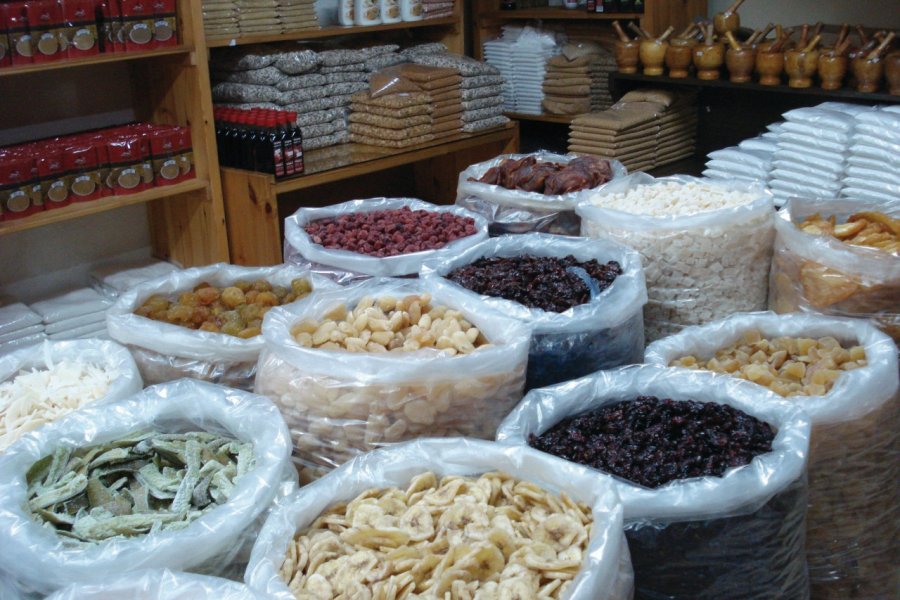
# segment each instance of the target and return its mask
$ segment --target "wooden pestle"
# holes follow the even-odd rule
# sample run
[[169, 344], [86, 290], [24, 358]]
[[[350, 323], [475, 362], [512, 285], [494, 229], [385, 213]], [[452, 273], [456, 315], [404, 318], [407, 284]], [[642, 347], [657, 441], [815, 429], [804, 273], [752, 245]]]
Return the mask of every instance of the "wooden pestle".
[[696, 27], [696, 24], [692, 22], [682, 32], [675, 36], [676, 39], [686, 39], [689, 37]]
[[808, 41], [809, 29], [809, 24], [803, 24], [801, 30], [800, 38], [797, 45], [804, 48]]
[[766, 37], [775, 27], [774, 23], [769, 23], [764, 29], [755, 31], [750, 37], [747, 41], [747, 45], [752, 45], [766, 38]]
[[662, 35], [657, 38], [656, 41], [661, 43], [662, 42], [666, 41], [669, 36], [673, 33], [674, 33], [674, 26], [669, 26]]
[[802, 52], [806, 53], [811, 52], [814, 50], [821, 40], [821, 34], [814, 36], [814, 38], [803, 48]]
[[651, 39], [651, 36], [645, 30], [641, 28], [633, 22], [629, 22], [628, 27], [631, 30], [640, 38], [645, 39]]
[[775, 43], [766, 52], [772, 53], [776, 53], [781, 51], [784, 46], [789, 40], [793, 34], [793, 29], [790, 28], [783, 31], [782, 37], [775, 41]]
[[855, 27], [855, 29], [859, 37], [860, 43], [862, 47], [869, 43], [869, 39], [865, 32], [863, 25], [860, 24]]
[[746, 0], [736, 0], [730, 7], [725, 10], [723, 14], [728, 15], [735, 13], [743, 3]]
[[731, 31], [727, 31], [725, 35], [729, 45], [734, 51], [738, 51], [742, 50], [742, 46], [738, 42]]
[[841, 28], [837, 37], [835, 41], [835, 48], [837, 48], [843, 44], [849, 33], [849, 25], [846, 23], [844, 23]]
[[895, 37], [895, 32], [891, 31], [891, 32], [887, 34], [878, 46], [874, 49], [866, 56], [866, 60], [872, 61], [877, 59], [884, 53]]
[[614, 20], [612, 23], [612, 27], [613, 27], [619, 39], [623, 43], [627, 43], [631, 41], [631, 40], [622, 28], [618, 20]]

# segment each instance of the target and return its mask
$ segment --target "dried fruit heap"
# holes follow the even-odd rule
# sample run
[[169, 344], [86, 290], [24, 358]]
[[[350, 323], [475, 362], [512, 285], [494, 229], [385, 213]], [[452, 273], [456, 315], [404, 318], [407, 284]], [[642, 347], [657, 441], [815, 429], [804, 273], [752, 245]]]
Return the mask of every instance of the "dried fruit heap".
[[575, 306], [586, 303], [590, 300], [590, 290], [582, 278], [569, 270], [573, 267], [581, 268], [597, 282], [600, 291], [609, 287], [622, 272], [620, 265], [613, 260], [603, 265], [594, 259], [581, 263], [570, 255], [563, 258], [524, 255], [512, 258], [494, 257], [480, 258], [471, 264], [457, 269], [448, 275], [449, 279], [477, 293], [515, 301], [527, 307], [552, 312], [563, 312]]
[[835, 216], [825, 219], [818, 213], [807, 218], [800, 224], [800, 229], [807, 233], [814, 235], [826, 235], [831, 236], [847, 244], [871, 248], [894, 254], [900, 254], [900, 220], [879, 212], [861, 212], [850, 216], [845, 223], [838, 225]]
[[462, 217], [452, 213], [423, 210], [411, 210], [408, 206], [401, 209], [359, 212], [313, 221], [304, 228], [313, 242], [326, 248], [344, 250], [377, 257], [388, 257], [441, 248], [453, 241], [476, 233], [475, 220], [469, 217]]
[[220, 333], [247, 339], [259, 335], [263, 317], [271, 307], [283, 305], [305, 297], [313, 290], [309, 281], [301, 278], [292, 280], [290, 289], [283, 286], [274, 286], [263, 279], [253, 282], [239, 281], [223, 289], [204, 283], [199, 284], [190, 292], [181, 293], [176, 300], [159, 294], [150, 297], [135, 311], [137, 315], [187, 328]]
[[532, 598], [562, 599], [583, 562], [593, 523], [590, 508], [564, 495], [551, 494], [531, 482], [519, 481], [503, 473], [488, 473], [476, 478], [449, 475], [439, 480], [429, 471], [413, 478], [406, 489], [393, 488], [368, 490], [349, 502], [332, 506], [292, 540], [279, 573], [296, 598], [486, 598], [501, 599]]
[[228, 437], [202, 432], [171, 434], [144, 431], [108, 444], [73, 449], [64, 447], [36, 462], [27, 472], [28, 506], [35, 519], [64, 537], [80, 542], [97, 542], [116, 537], [131, 537], [157, 531], [182, 529], [208, 511], [227, 501], [239, 477], [251, 469], [254, 463], [253, 445]]
[[727, 469], [748, 464], [758, 455], [771, 451], [775, 432], [770, 425], [728, 405], [690, 401], [663, 400], [650, 396], [640, 396], [636, 400], [616, 403], [566, 419], [540, 436], [530, 435], [529, 443], [532, 447], [568, 460], [612, 474], [649, 488], [655, 488], [675, 480], [705, 476], [722, 476]]
[[528, 156], [518, 159], [506, 158], [496, 166], [489, 169], [479, 179], [469, 178], [469, 180], [500, 186], [509, 189], [517, 189], [530, 192], [536, 192], [548, 195], [558, 195], [598, 187], [613, 178], [612, 169], [609, 161], [592, 156], [581, 156], [567, 163], [539, 162], [535, 156]]

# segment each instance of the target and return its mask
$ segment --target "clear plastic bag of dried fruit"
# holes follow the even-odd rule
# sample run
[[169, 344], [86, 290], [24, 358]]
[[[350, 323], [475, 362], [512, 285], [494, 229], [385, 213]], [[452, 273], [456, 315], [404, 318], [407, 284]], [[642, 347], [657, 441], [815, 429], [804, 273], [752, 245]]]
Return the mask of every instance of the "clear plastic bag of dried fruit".
[[[681, 175], [658, 178], [642, 173], [636, 173], [612, 182], [597, 192], [585, 192], [576, 209], [582, 220], [582, 235], [593, 238], [610, 239], [634, 248], [641, 254], [649, 297], [645, 312], [645, 336], [650, 341], [674, 333], [686, 326], [705, 323], [737, 312], [765, 309], [774, 229], [773, 195], [759, 183], [705, 179]], [[635, 200], [624, 201], [630, 193]]]
[[[350, 535], [364, 526], [362, 511], [353, 509], [366, 501], [350, 501], [368, 490], [373, 505], [378, 496], [374, 489], [394, 487], [416, 492], [402, 495], [406, 504], [389, 513], [400, 516], [399, 526], [389, 524], [399, 519], [385, 516], [368, 530], [373, 534], [396, 535], [413, 537], [404, 556], [412, 559], [394, 561], [400, 571], [376, 586], [393, 583], [400, 591], [415, 582], [416, 593], [431, 585], [429, 597], [445, 597], [439, 586], [446, 580], [458, 579], [467, 594], [453, 597], [483, 597], [472, 591], [477, 584], [488, 597], [538, 597], [537, 581], [548, 585], [541, 597], [574, 600], [629, 600], [632, 596], [633, 579], [627, 546], [622, 531], [622, 509], [609, 478], [583, 475], [583, 470], [553, 461], [528, 448], [511, 448], [478, 439], [421, 439], [362, 455], [320, 480], [301, 489], [272, 512], [256, 542], [245, 578], [251, 588], [280, 600], [292, 600], [301, 589], [304, 566], [328, 560], [318, 572], [338, 567], [344, 560], [338, 551], [319, 558], [317, 549], [310, 549], [308, 560], [286, 560], [295, 535], [313, 526], [318, 516], [338, 503], [350, 502]], [[385, 561], [373, 552], [379, 546], [363, 543], [371, 550], [361, 549], [356, 555], [362, 571], [346, 570], [352, 579], [383, 568]], [[480, 485], [458, 480], [459, 476], [477, 479], [484, 473], [499, 473], [497, 495], [478, 494]], [[464, 530], [480, 540], [452, 544], [456, 549], [435, 557], [433, 553], [454, 536], [464, 536], [462, 525], [453, 524], [460, 516], [472, 521]], [[481, 518], [492, 507], [518, 501], [520, 507], [539, 502], [539, 509], [507, 512], [488, 523]], [[584, 520], [573, 516], [573, 501], [582, 504], [578, 511], [593, 518], [589, 537], [577, 532]], [[427, 490], [439, 487], [447, 500], [432, 504]], [[426, 519], [414, 519], [417, 501], [430, 506]], [[571, 500], [541, 502], [545, 492], [567, 495]], [[563, 534], [548, 542], [545, 525], [554, 524]], [[534, 569], [546, 563], [546, 576], [538, 577]], [[315, 574], [304, 582], [310, 588], [319, 583]], [[503, 529], [520, 519], [516, 531]], [[394, 536], [380, 550], [396, 544]], [[339, 512], [330, 518], [338, 523], [342, 518]], [[497, 541], [508, 540], [500, 550]], [[484, 559], [474, 563], [469, 555]], [[493, 583], [480, 584], [489, 577]]]
[[[609, 180], [625, 176], [628, 170], [618, 161], [583, 157], [579, 160], [587, 165], [597, 164], [597, 177], [591, 177], [588, 170], [575, 172], [570, 169], [563, 173], [555, 173], [558, 169], [539, 165], [567, 165], [580, 157], [573, 154], [563, 155], [542, 151], [530, 154], [514, 154], [500, 155], [488, 161], [471, 165], [459, 175], [456, 204], [482, 216], [488, 221], [491, 235], [539, 232], [578, 236], [581, 227], [580, 220], [575, 210], [580, 191], [587, 189], [597, 190], [603, 187]], [[486, 177], [495, 183], [477, 181]]]
[[[522, 397], [531, 331], [529, 326], [492, 310], [459, 290], [443, 289], [422, 280], [373, 279], [331, 292], [323, 292], [292, 305], [269, 311], [262, 326], [266, 346], [260, 356], [254, 391], [270, 397], [282, 411], [294, 438], [295, 455], [303, 467], [331, 470], [357, 455], [383, 445], [426, 436], [438, 437], [461, 436], [492, 439], [499, 423]], [[389, 308], [391, 299], [409, 303], [409, 307], [396, 310]], [[475, 328], [475, 342], [456, 341], [462, 328], [462, 339]], [[313, 347], [301, 344], [298, 340], [303, 334], [312, 340]], [[432, 295], [429, 304], [420, 299], [423, 293]], [[296, 333], [311, 323], [311, 333]], [[461, 344], [456, 355], [449, 349], [453, 344]], [[391, 323], [379, 314], [391, 314]], [[406, 350], [399, 342], [405, 335]]]
[[[188, 377], [248, 390], [252, 388], [258, 356], [263, 344], [259, 331], [250, 337], [241, 337], [255, 321], [258, 325], [268, 307], [282, 301], [275, 292], [290, 300], [295, 296], [300, 297], [312, 290], [335, 288], [334, 283], [305, 269], [288, 265], [269, 267], [243, 267], [222, 263], [175, 272], [149, 281], [123, 294], [107, 312], [107, 326], [111, 337], [129, 348], [147, 385]], [[172, 316], [173, 323], [136, 314], [142, 307], [156, 309], [150, 305], [157, 298], [170, 300], [159, 306], [159, 313], [150, 316], [163, 319]], [[215, 287], [220, 292], [205, 299], [192, 292], [202, 283]], [[195, 329], [194, 314], [200, 322], [223, 323], [214, 330]], [[191, 326], [183, 326], [173, 311], [186, 310]], [[297, 290], [291, 289], [294, 280], [305, 280], [309, 285]], [[186, 292], [190, 297], [185, 299], [187, 308], [173, 306]], [[247, 293], [231, 290], [226, 294], [225, 289], [236, 285], [249, 288]], [[232, 334], [223, 332], [230, 321], [236, 324]], [[264, 299], [258, 296], [267, 290]], [[220, 301], [226, 304], [214, 306]]]
[[809, 217], [818, 214], [824, 218], [835, 217], [838, 224], [843, 223], [852, 215], [875, 210], [896, 219], [900, 218], [900, 203], [877, 203], [852, 200], [810, 200], [793, 198], [778, 213], [775, 220], [776, 239], [769, 286], [769, 309], [779, 313], [812, 312], [844, 317], [859, 317], [872, 319], [897, 342], [900, 338], [900, 256], [874, 248], [847, 244], [829, 235], [816, 235], [803, 231], [799, 226]]
[[[810, 596], [803, 537], [807, 502], [806, 466], [811, 423], [801, 409], [752, 384], [722, 375], [643, 365], [598, 372], [577, 380], [531, 391], [498, 429], [498, 442], [513, 445], [528, 445], [530, 435], [541, 435], [565, 418], [641, 396], [727, 404], [773, 426], [777, 432], [770, 452], [756, 456], [750, 464], [727, 470], [722, 477], [699, 477], [672, 481], [653, 489], [616, 477], [616, 487], [625, 509], [625, 530], [635, 570], [635, 598], [690, 598], [698, 600], [770, 600], [774, 598], [806, 599]], [[542, 453], [552, 464], [576, 470], [578, 476], [599, 471]]]
[[[302, 208], [285, 220], [284, 263], [306, 266], [343, 284], [372, 277], [400, 277], [417, 275], [423, 262], [428, 259], [451, 257], [488, 237], [487, 224], [484, 218], [460, 207], [435, 205], [421, 200], [408, 198], [372, 198], [361, 200], [354, 200], [322, 208]], [[330, 246], [315, 242], [305, 230], [309, 224], [327, 219], [345, 219], [382, 211], [391, 211], [392, 218], [400, 225], [390, 240], [384, 227], [378, 230], [378, 242], [383, 245], [379, 248], [373, 247], [365, 253], [340, 248], [341, 243], [359, 240], [356, 232], [363, 226], [354, 223], [348, 232], [336, 222], [334, 239], [329, 241]], [[456, 217], [451, 224], [438, 224], [426, 233], [419, 225], [417, 210], [434, 214], [448, 214]], [[465, 227], [470, 227], [471, 233], [465, 234]]]
[[[119, 402], [84, 408], [21, 438], [0, 459], [0, 565], [25, 595], [46, 594], [74, 583], [104, 583], [111, 575], [151, 568], [167, 568], [216, 575], [238, 576], [265, 512], [276, 498], [289, 494], [296, 486], [296, 474], [290, 462], [291, 442], [285, 423], [276, 407], [264, 397], [196, 380], [185, 379], [154, 386]], [[151, 430], [164, 434], [205, 432], [238, 440], [231, 444], [252, 444], [252, 455], [246, 454], [241, 468], [209, 483], [206, 491], [214, 500], [198, 513], [199, 500], [190, 500], [190, 509], [180, 513], [172, 509], [178, 494], [165, 491], [160, 479], [181, 478], [178, 489], [193, 484], [192, 498], [201, 492], [203, 479], [220, 451], [205, 447], [200, 449], [201, 476], [192, 480], [190, 464], [180, 471], [136, 471], [132, 464], [147, 452], [125, 442]], [[90, 493], [85, 492], [84, 471], [76, 475], [78, 449], [116, 444], [119, 448], [134, 447], [123, 456], [113, 450], [102, 455], [87, 449], [91, 464]], [[146, 444], [172, 456], [181, 452], [166, 445], [167, 437], [151, 437]], [[77, 506], [66, 506], [65, 499], [89, 505], [70, 519], [59, 511], [75, 513]], [[59, 503], [47, 505], [46, 494], [57, 489], [61, 495]], [[166, 524], [177, 516], [185, 522], [183, 528], [168, 528]], [[147, 515], [160, 515], [160, 520], [147, 531]], [[112, 482], [124, 477], [126, 490]], [[143, 503], [139, 499], [151, 489], [153, 495]], [[35, 481], [55, 481], [46, 488]], [[31, 512], [29, 503], [44, 507]], [[109, 473], [97, 471], [107, 464]], [[39, 479], [47, 467], [47, 479]], [[114, 493], [113, 502], [103, 500]], [[134, 498], [123, 507], [122, 500]]]
[[819, 340], [833, 338], [845, 349], [860, 345], [865, 353], [866, 366], [844, 371], [839, 363], [853, 357], [834, 346], [831, 352], [815, 349], [822, 362], [809, 369], [834, 370], [837, 376], [825, 395], [796, 395], [785, 398], [805, 410], [813, 424], [809, 462], [809, 503], [806, 544], [813, 597], [828, 600], [880, 597], [885, 590], [898, 589], [900, 576], [896, 568], [896, 541], [900, 535], [900, 507], [897, 503], [898, 485], [896, 474], [900, 436], [900, 397], [898, 393], [898, 350], [890, 338], [868, 321], [804, 314], [744, 313], [700, 327], [693, 327], [649, 345], [645, 362], [666, 366], [687, 355], [702, 359], [713, 357], [717, 351], [742, 342], [747, 334], [771, 341], [782, 337]]
[[[426, 261], [421, 277], [432, 279], [438, 288], [449, 287], [464, 292], [492, 309], [527, 323], [535, 328], [529, 352], [526, 390], [576, 378], [598, 370], [642, 362], [644, 346], [643, 325], [643, 306], [648, 301], [639, 253], [615, 242], [537, 233], [513, 236], [501, 236], [487, 240], [451, 259], [440, 261]], [[563, 258], [571, 255], [579, 262], [595, 260], [601, 264], [614, 260], [622, 270], [610, 286], [597, 293], [589, 287], [591, 296], [587, 302], [560, 312], [531, 308], [516, 301], [494, 296], [478, 294], [447, 278], [451, 272], [485, 257], [520, 257], [524, 255]], [[591, 277], [581, 268], [582, 274], [575, 277]]]
[[167, 569], [153, 569], [120, 576], [110, 575], [110, 580], [102, 583], [80, 584], [71, 585], [47, 597], [47, 600], [101, 600], [124, 599], [157, 600], [261, 600], [261, 596], [244, 585], [238, 582], [216, 577], [171, 571]]

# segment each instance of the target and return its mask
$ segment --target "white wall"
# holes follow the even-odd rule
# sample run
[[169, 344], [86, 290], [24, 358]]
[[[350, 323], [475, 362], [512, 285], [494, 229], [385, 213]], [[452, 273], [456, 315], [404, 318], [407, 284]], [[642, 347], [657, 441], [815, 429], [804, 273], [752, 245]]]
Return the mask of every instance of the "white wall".
[[[827, 24], [841, 24], [845, 22], [852, 24], [863, 24], [870, 27], [893, 29], [900, 28], [900, 0], [746, 0], [739, 10], [742, 26], [753, 28], [764, 27], [769, 21], [789, 26], [821, 21]], [[708, 0], [709, 16], [727, 9], [735, 0]]]

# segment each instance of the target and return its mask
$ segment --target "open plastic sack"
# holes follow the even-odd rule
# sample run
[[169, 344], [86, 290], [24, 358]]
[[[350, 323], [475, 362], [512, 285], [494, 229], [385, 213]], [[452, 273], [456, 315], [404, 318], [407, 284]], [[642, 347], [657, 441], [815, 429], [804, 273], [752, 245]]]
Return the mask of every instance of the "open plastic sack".
[[900, 257], [882, 251], [846, 244], [830, 236], [808, 234], [798, 227], [806, 218], [818, 213], [824, 217], [836, 216], [839, 224], [852, 214], [867, 211], [879, 211], [895, 218], [900, 217], [900, 201], [893, 203], [878, 203], [854, 200], [810, 200], [794, 198], [778, 212], [775, 221], [776, 238], [769, 288], [769, 308], [778, 313], [813, 312], [836, 316], [874, 319], [881, 329], [900, 342]]
[[[439, 288], [450, 287], [465, 293], [494, 310], [532, 325], [534, 330], [529, 352], [526, 390], [576, 378], [598, 370], [641, 362], [643, 354], [643, 309], [647, 296], [639, 255], [633, 250], [614, 242], [536, 233], [517, 236], [503, 236], [487, 240], [451, 259], [426, 263], [421, 276], [432, 279]], [[529, 308], [515, 301], [479, 294], [445, 278], [447, 274], [482, 257], [515, 257], [527, 254], [544, 257], [563, 257], [571, 255], [581, 262], [595, 259], [602, 264], [612, 260], [618, 262], [623, 270], [611, 286], [593, 296], [589, 302], [558, 313]]]
[[[326, 275], [340, 283], [346, 283], [371, 277], [391, 277], [414, 276], [418, 273], [424, 260], [451, 257], [487, 238], [488, 234], [488, 225], [483, 217], [462, 208], [453, 206], [439, 206], [421, 200], [408, 198], [371, 198], [362, 200], [354, 200], [322, 208], [302, 208], [285, 220], [284, 231], [285, 238], [284, 253], [284, 263], [310, 267], [314, 272]], [[475, 222], [476, 233], [453, 241], [438, 249], [384, 257], [377, 257], [339, 249], [329, 249], [313, 242], [305, 230], [306, 225], [317, 220], [356, 213], [403, 209], [448, 212], [458, 216], [472, 218]]]
[[[472, 165], [461, 172], [458, 181], [456, 204], [482, 216], [487, 219], [491, 235], [511, 233], [541, 232], [565, 235], [579, 235], [581, 224], [575, 209], [580, 192], [571, 192], [563, 194], [548, 194], [518, 189], [508, 189], [502, 186], [473, 181], [480, 178], [490, 169], [496, 167], [505, 159], [521, 159], [533, 155], [539, 162], [569, 163], [579, 156], [571, 154], [563, 155], [543, 151], [530, 154], [512, 154], [500, 155], [488, 161]], [[618, 161], [609, 159], [613, 179], [625, 176], [628, 170]], [[591, 189], [600, 190], [603, 185]]]
[[[498, 424], [523, 396], [530, 328], [516, 320], [487, 310], [487, 306], [458, 290], [440, 289], [430, 282], [419, 280], [373, 279], [338, 290], [316, 294], [290, 306], [270, 310], [263, 323], [265, 346], [260, 358], [254, 391], [270, 397], [283, 412], [294, 441], [303, 480], [334, 468], [362, 452], [387, 444], [425, 436], [438, 437], [462, 436], [493, 439]], [[304, 319], [318, 319], [341, 304], [352, 310], [362, 297], [404, 296], [428, 292], [433, 296], [432, 305], [442, 305], [459, 310], [493, 345], [464, 355], [448, 356], [430, 347], [412, 352], [377, 353], [319, 349], [301, 346], [291, 335], [292, 326]]]
[[[625, 511], [625, 527], [635, 573], [635, 599], [691, 598], [697, 600], [770, 600], [774, 598], [808, 599], [809, 593], [803, 537], [807, 501], [805, 471], [810, 429], [809, 420], [799, 408], [750, 383], [721, 375], [642, 365], [600, 372], [577, 380], [532, 391], [498, 428], [498, 442], [527, 446], [530, 434], [540, 435], [565, 418], [621, 401], [631, 401], [642, 395], [728, 404], [768, 423], [778, 430], [770, 452], [756, 457], [750, 464], [729, 470], [721, 477], [704, 477], [679, 480], [651, 489], [614, 477]], [[573, 469], [579, 475], [599, 472], [544, 453], [560, 469]]]
[[201, 575], [176, 572], [164, 569], [138, 572], [116, 577], [112, 574], [110, 580], [103, 583], [71, 585], [49, 596], [46, 600], [262, 600], [261, 596], [241, 583], [225, 579]]
[[747, 331], [758, 331], [766, 340], [781, 337], [818, 338], [829, 336], [846, 345], [862, 345], [869, 365], [840, 374], [830, 391], [823, 396], [789, 396], [786, 400], [802, 408], [811, 418], [812, 432], [809, 460], [809, 509], [807, 519], [807, 551], [813, 597], [828, 600], [879, 597], [885, 590], [898, 589], [900, 577], [896, 568], [896, 542], [900, 533], [900, 507], [897, 503], [898, 485], [896, 474], [900, 428], [900, 397], [898, 393], [898, 351], [891, 339], [867, 321], [802, 314], [777, 315], [770, 313], [738, 314], [705, 326], [688, 328], [678, 334], [651, 344], [647, 349], [646, 362], [665, 366], [684, 356], [713, 357], [717, 351], [740, 341]]
[[285, 265], [270, 267], [244, 267], [221, 263], [174, 272], [139, 285], [121, 296], [107, 313], [107, 326], [111, 337], [129, 348], [147, 385], [189, 377], [247, 390], [252, 388], [258, 356], [263, 344], [262, 335], [247, 339], [220, 333], [195, 330], [143, 317], [133, 313], [150, 297], [157, 294], [172, 295], [191, 290], [198, 284], [204, 282], [219, 287], [229, 286], [240, 280], [251, 281], [263, 279], [275, 285], [290, 286], [292, 279], [301, 278], [309, 279], [314, 290], [336, 287], [325, 278], [313, 275], [306, 269]]
[[[573, 465], [560, 465], [538, 452], [527, 448], [507, 447], [491, 442], [457, 438], [453, 439], [426, 439], [397, 445], [360, 456], [318, 481], [301, 489], [270, 514], [254, 547], [245, 579], [252, 588], [279, 600], [293, 600], [294, 596], [280, 574], [289, 544], [297, 532], [310, 526], [323, 511], [340, 502], [348, 502], [366, 490], [395, 486], [405, 490], [413, 477], [429, 471], [440, 477], [453, 475], [474, 476], [498, 471], [556, 493], [563, 492], [576, 501], [586, 503], [592, 509], [593, 523], [589, 544], [579, 571], [561, 598], [568, 600], [627, 600], [631, 599], [633, 579], [628, 551], [622, 532], [622, 509], [609, 478], [585, 475]], [[458, 495], [451, 502], [466, 501]]]
[[48, 370], [63, 362], [90, 364], [105, 371], [110, 382], [104, 393], [94, 382], [63, 381], [60, 374], [53, 381], [70, 392], [66, 398], [52, 398], [53, 406], [40, 402], [40, 398], [48, 398], [44, 393], [46, 380], [32, 382], [28, 388], [31, 392], [12, 399], [8, 405], [0, 404], [0, 453], [22, 435], [39, 427], [49, 421], [81, 406], [85, 397], [95, 397], [93, 403], [106, 403], [122, 399], [139, 392], [143, 386], [137, 367], [128, 350], [115, 342], [88, 339], [58, 342], [47, 341], [18, 350], [0, 357], [0, 383], [11, 381], [24, 372]]
[[[685, 326], [704, 323], [740, 311], [765, 309], [773, 238], [773, 202], [771, 194], [758, 183], [699, 179], [685, 176], [655, 178], [643, 173], [636, 173], [610, 183], [598, 192], [584, 193], [576, 210], [582, 219], [582, 236], [611, 239], [636, 249], [642, 256], [649, 299], [645, 311], [645, 331], [647, 339], [651, 341], [672, 333]], [[666, 206], [678, 206], [683, 201], [654, 195], [653, 186], [670, 184], [711, 184], [727, 193], [746, 193], [756, 198], [739, 206], [715, 209], [682, 216], [665, 215]], [[594, 202], [603, 202], [605, 197], [645, 187], [646, 200], [629, 212], [598, 206]], [[659, 212], [661, 216], [650, 216], [649, 211]], [[692, 198], [704, 202], [706, 198]]]
[[[24, 592], [45, 594], [74, 583], [103, 583], [110, 575], [148, 568], [168, 568], [214, 574], [228, 573], [241, 553], [256, 534], [255, 521], [297, 477], [290, 465], [290, 438], [280, 413], [267, 399], [245, 392], [187, 379], [151, 387], [123, 401], [82, 409], [21, 438], [0, 459], [0, 563]], [[255, 465], [237, 479], [228, 501], [197, 518], [183, 529], [159, 531], [131, 538], [116, 538], [93, 544], [75, 545], [34, 519], [27, 509], [26, 474], [34, 463], [60, 447], [76, 448], [110, 442], [149, 427], [168, 432], [199, 430], [228, 434], [240, 440], [253, 443]]]

